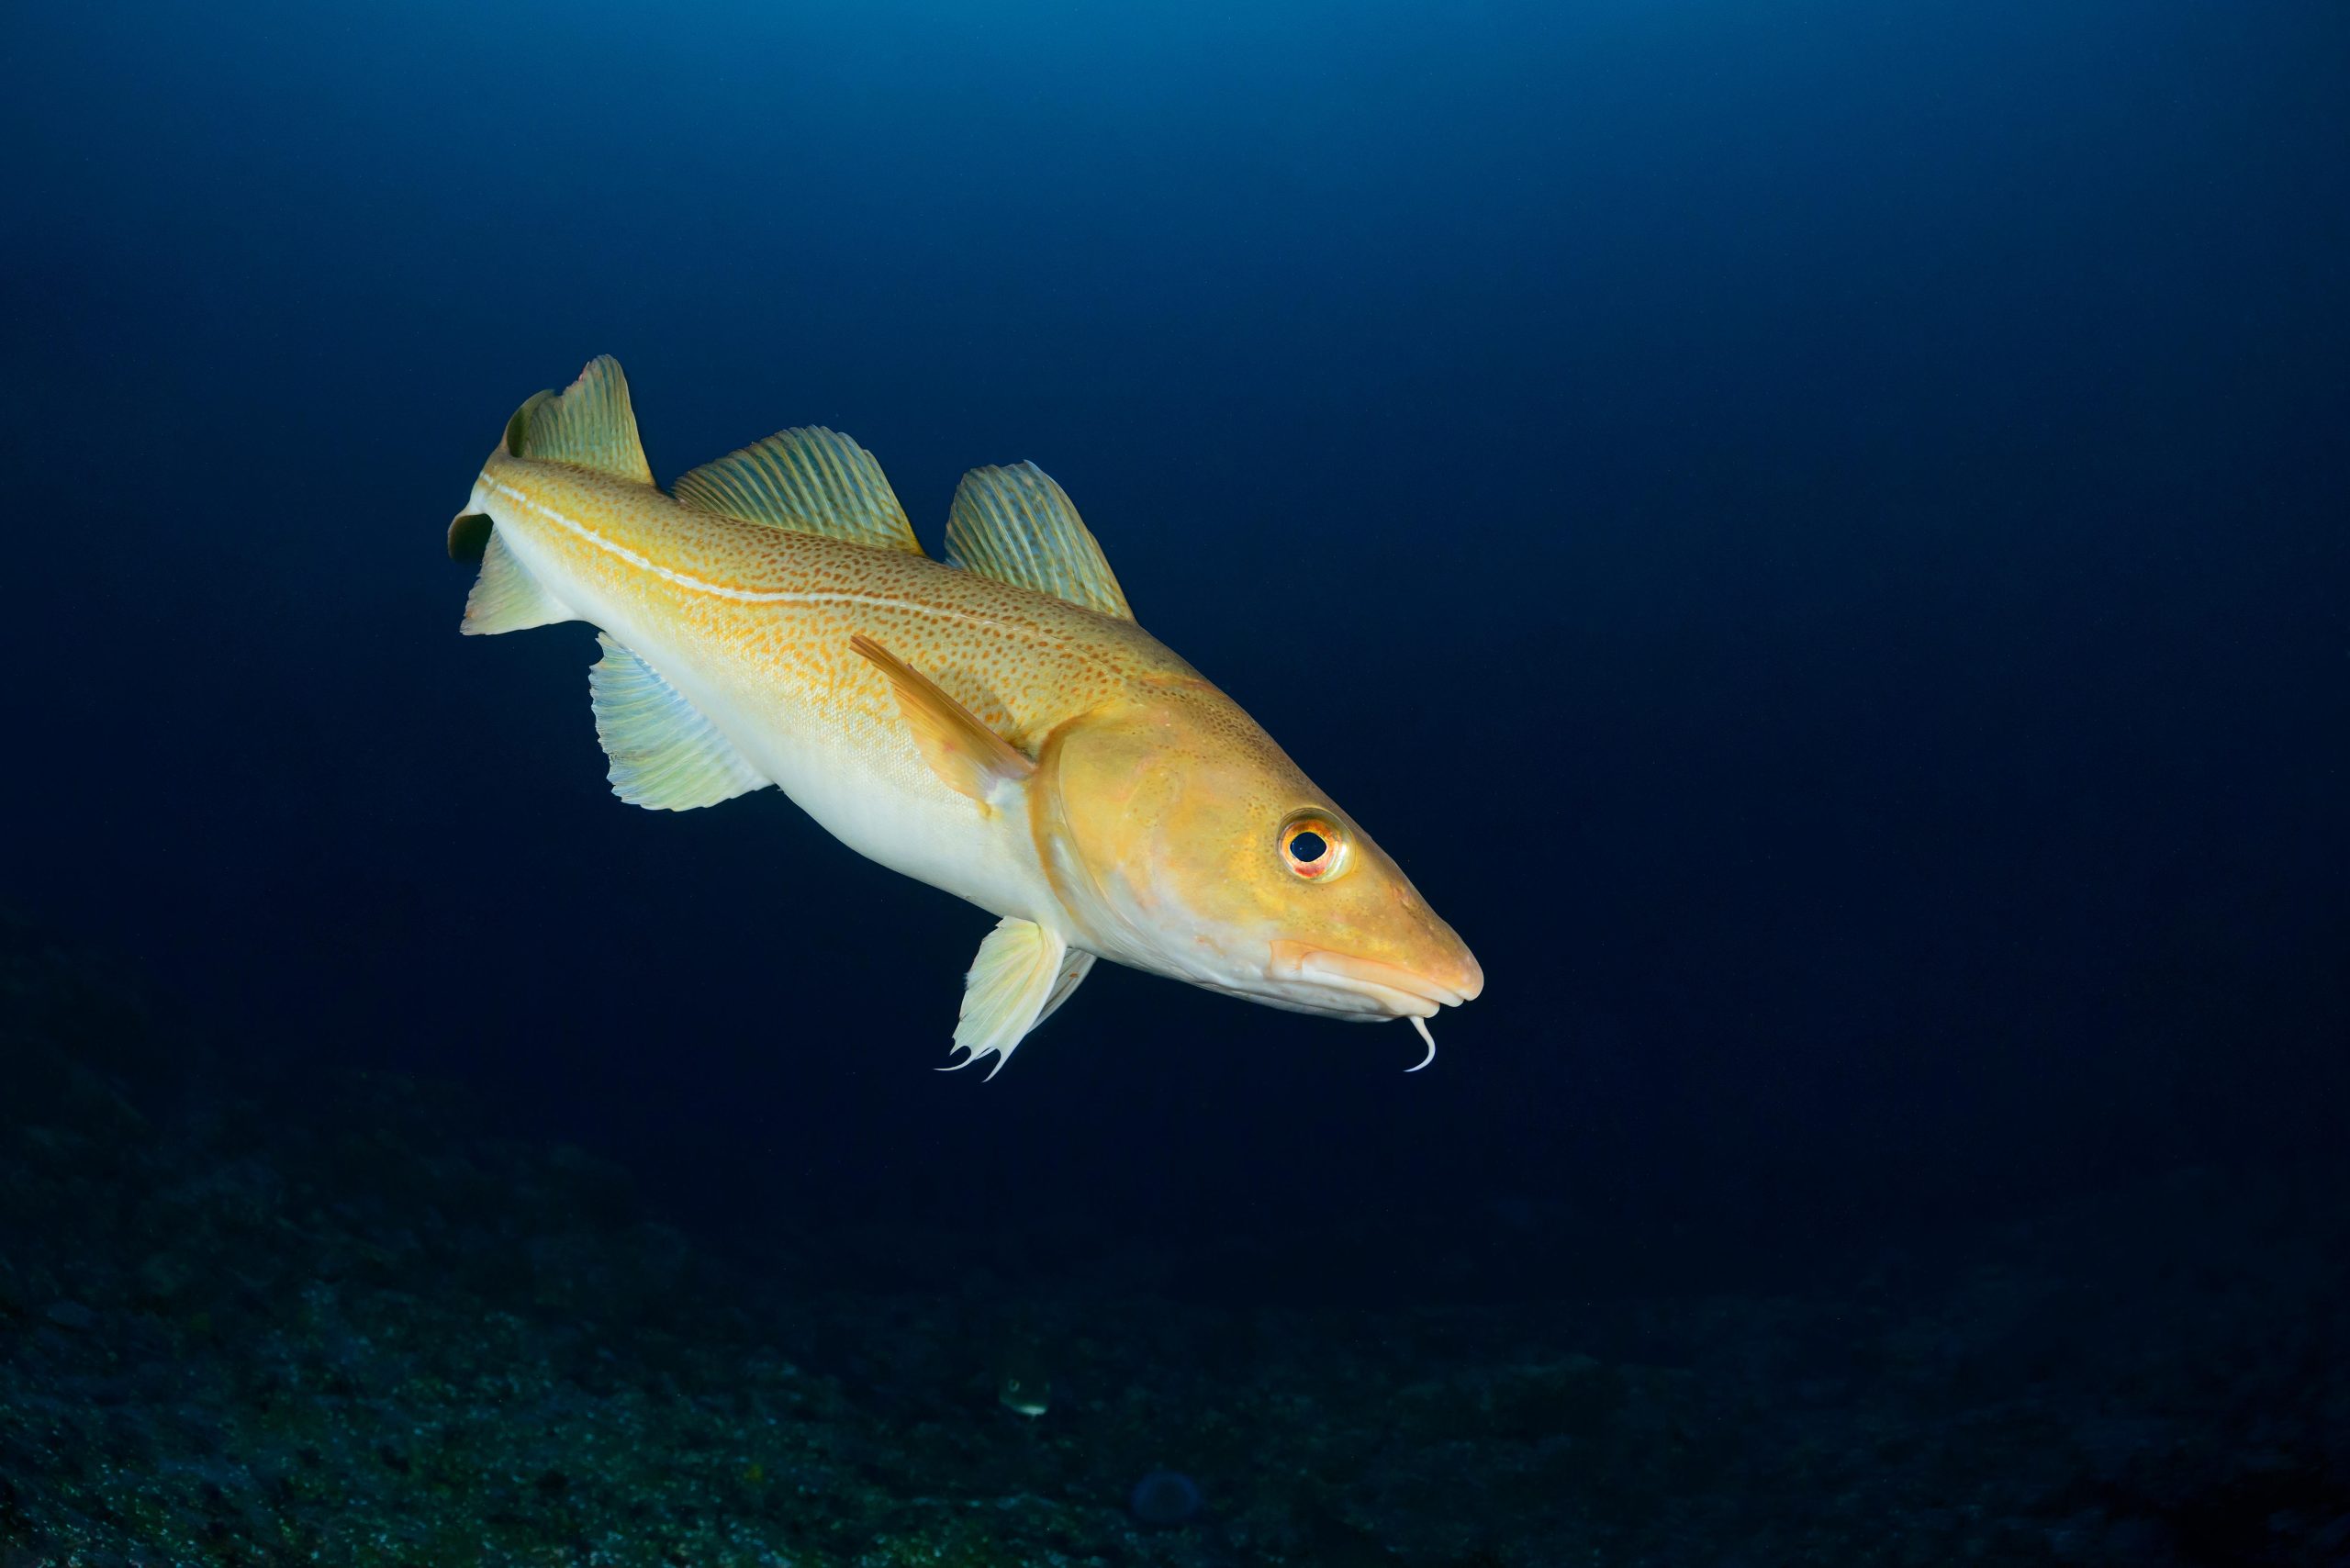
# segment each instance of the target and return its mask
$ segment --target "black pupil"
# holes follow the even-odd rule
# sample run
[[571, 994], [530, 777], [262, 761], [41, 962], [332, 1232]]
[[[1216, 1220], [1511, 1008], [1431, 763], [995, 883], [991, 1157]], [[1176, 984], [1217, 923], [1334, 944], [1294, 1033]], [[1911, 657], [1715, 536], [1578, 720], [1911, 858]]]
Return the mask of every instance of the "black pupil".
[[1321, 835], [1311, 831], [1298, 833], [1290, 842], [1290, 852], [1296, 860], [1308, 863], [1320, 860], [1327, 852], [1327, 844]]

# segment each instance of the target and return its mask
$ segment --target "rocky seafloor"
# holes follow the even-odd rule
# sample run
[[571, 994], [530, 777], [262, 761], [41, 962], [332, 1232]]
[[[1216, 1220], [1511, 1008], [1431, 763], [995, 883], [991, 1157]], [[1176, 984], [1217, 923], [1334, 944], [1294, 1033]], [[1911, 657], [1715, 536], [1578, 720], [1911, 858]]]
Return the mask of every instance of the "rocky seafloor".
[[[828, 1285], [822, 1271], [723, 1269], [636, 1199], [624, 1174], [577, 1152], [485, 1137], [453, 1095], [397, 1079], [320, 1076], [292, 1117], [150, 1017], [124, 977], [17, 924], [0, 925], [0, 1566], [151, 1564], [1308, 1564], [1476, 1568], [1618, 1564], [2350, 1564], [2350, 1372], [2342, 1361], [2350, 1237], [2341, 1186], [2306, 1175], [2194, 1170], [2042, 1215], [1929, 1269], [1897, 1260], [1801, 1294], [1348, 1311], [1219, 1308], [1096, 1288], [1042, 1292], [989, 1317], [972, 1293]], [[1055, 1384], [1046, 1413], [1024, 1419], [998, 1400], [1005, 1372]]]

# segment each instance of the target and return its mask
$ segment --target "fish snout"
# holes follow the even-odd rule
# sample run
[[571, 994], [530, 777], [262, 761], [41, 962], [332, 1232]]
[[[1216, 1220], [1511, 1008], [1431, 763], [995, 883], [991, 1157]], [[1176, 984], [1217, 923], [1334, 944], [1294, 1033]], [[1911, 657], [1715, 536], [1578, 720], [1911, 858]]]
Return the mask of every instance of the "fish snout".
[[1451, 989], [1458, 992], [1462, 1001], [1474, 1001], [1482, 992], [1484, 979], [1481, 964], [1464, 945], [1459, 950], [1456, 968], [1449, 977]]
[[1480, 994], [1483, 985], [1482, 969], [1464, 947], [1458, 959], [1437, 973], [1290, 940], [1274, 941], [1267, 973], [1272, 980], [1302, 984], [1324, 996], [1332, 1011], [1356, 1014], [1374, 1012], [1391, 1017], [1430, 1017], [1444, 1006], [1456, 1006]]

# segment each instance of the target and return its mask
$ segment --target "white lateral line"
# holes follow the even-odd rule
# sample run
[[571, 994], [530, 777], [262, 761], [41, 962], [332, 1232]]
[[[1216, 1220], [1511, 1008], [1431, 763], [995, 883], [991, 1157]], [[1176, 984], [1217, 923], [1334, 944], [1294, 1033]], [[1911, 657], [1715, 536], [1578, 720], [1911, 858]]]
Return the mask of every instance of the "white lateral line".
[[856, 591], [758, 591], [723, 587], [670, 569], [617, 543], [507, 484], [494, 479], [488, 481], [500, 495], [636, 567], [689, 590], [744, 603], [825, 604], [843, 603], [884, 606], [1000, 630], [1017, 630], [1001, 622], [918, 601]]

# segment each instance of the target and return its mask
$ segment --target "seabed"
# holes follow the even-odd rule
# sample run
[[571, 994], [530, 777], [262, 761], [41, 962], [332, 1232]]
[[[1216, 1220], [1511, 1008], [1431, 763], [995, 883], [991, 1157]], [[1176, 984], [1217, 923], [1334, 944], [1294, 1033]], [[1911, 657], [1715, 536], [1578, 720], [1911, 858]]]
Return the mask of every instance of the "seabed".
[[[645, 1210], [622, 1172], [575, 1151], [486, 1138], [456, 1095], [399, 1079], [319, 1074], [295, 1114], [148, 1008], [136, 982], [18, 922], [0, 936], [0, 1568], [151, 1564], [1229, 1565], [1549, 1568], [1552, 1565], [2337, 1564], [2350, 1561], [2350, 1371], [2343, 1357], [2350, 1204], [2286, 1177], [2195, 1170], [2043, 1215], [1956, 1256], [1894, 1260], [1815, 1292], [1609, 1303], [1323, 1311], [1213, 1308], [1096, 1282], [1004, 1304], [1001, 1280], [954, 1292], [842, 1288], [803, 1260], [753, 1277], [722, 1267]], [[1050, 1405], [1030, 1420], [998, 1401], [1002, 1328], [1050, 1350]], [[1147, 1524], [1130, 1510], [1138, 1479], [1169, 1468], [1196, 1484], [1198, 1510], [1183, 1522]]]

